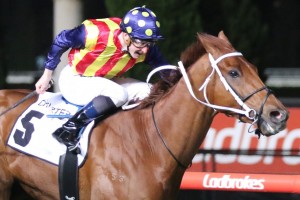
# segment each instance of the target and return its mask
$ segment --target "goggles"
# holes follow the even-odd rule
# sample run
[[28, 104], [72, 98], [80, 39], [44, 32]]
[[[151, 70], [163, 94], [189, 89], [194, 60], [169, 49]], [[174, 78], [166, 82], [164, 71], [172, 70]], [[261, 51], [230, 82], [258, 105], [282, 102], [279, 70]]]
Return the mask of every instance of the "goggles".
[[132, 44], [137, 48], [141, 48], [154, 46], [155, 44], [155, 42], [153, 41], [148, 41], [142, 40], [135, 38], [131, 38]]

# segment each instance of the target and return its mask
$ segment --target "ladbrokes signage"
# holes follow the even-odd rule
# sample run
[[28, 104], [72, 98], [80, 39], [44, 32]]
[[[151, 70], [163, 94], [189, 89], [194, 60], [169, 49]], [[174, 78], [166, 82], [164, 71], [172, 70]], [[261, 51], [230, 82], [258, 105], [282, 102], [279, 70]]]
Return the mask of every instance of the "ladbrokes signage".
[[241, 190], [239, 189], [248, 190], [263, 190], [264, 188], [264, 184], [265, 180], [261, 178], [260, 179], [252, 178], [251, 179], [250, 175], [246, 175], [242, 177], [235, 178], [230, 175], [225, 174], [221, 177], [210, 177], [213, 175], [209, 174], [205, 174], [207, 175], [204, 175], [203, 183], [203, 187], [207, 189], [213, 188], [216, 189], [232, 189]]
[[[287, 173], [300, 174], [300, 168], [300, 108], [290, 108], [290, 117], [288, 123], [287, 128], [278, 134], [270, 137], [261, 136], [260, 140], [254, 133], [249, 133], [249, 127], [251, 132], [252, 130], [248, 124], [242, 123], [235, 119], [227, 117], [223, 115], [218, 115], [215, 119], [200, 149], [211, 150], [241, 150], [263, 152], [267, 155], [228, 155], [222, 154], [212, 155], [208, 154], [204, 156], [199, 154], [194, 157], [192, 166], [188, 171], [203, 171], [205, 166], [205, 170], [210, 171], [216, 170], [218, 172], [238, 172], [261, 173]], [[283, 154], [286, 156], [271, 155], [275, 153], [275, 149], [279, 154]]]

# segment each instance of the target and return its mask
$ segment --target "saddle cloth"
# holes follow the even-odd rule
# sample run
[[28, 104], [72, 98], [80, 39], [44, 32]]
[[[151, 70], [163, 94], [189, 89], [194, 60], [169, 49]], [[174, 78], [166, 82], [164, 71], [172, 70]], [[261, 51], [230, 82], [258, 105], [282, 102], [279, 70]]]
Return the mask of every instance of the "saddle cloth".
[[[64, 100], [60, 93], [53, 93], [47, 92], [39, 96], [38, 100], [20, 115], [12, 129], [7, 141], [7, 145], [16, 150], [28, 155], [36, 157], [55, 165], [59, 165], [59, 157], [66, 153], [66, 146], [60, 143], [54, 138], [52, 137], [52, 133], [63, 124], [67, 121], [69, 117], [75, 114], [79, 108], [77, 105], [71, 104]], [[78, 166], [82, 166], [85, 160], [88, 148], [89, 134], [95, 122], [91, 122], [85, 129], [82, 134], [79, 145], [80, 145], [81, 152], [78, 156]]]

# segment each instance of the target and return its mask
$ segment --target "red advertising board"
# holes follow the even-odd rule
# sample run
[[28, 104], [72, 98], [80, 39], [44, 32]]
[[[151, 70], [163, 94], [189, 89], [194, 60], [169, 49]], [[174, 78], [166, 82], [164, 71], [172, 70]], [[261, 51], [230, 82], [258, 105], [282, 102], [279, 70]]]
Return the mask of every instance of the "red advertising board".
[[300, 175], [291, 175], [259, 174], [248, 174], [236, 173], [198, 172], [186, 172], [181, 183], [181, 189], [207, 190], [214, 190], [237, 191], [262, 192], [290, 193], [296, 193], [300, 194]]
[[[258, 139], [257, 135], [248, 132], [250, 127], [250, 132], [253, 131], [249, 124], [242, 123], [235, 119], [227, 117], [223, 115], [217, 115], [205, 139], [200, 148], [206, 150], [245, 150], [242, 152], [257, 151], [264, 151], [268, 155], [252, 155], [220, 154], [213, 155], [209, 154], [198, 154], [194, 157], [192, 165], [187, 171], [205, 171], [226, 172], [249, 173], [261, 173], [284, 174], [300, 174], [300, 121], [298, 117], [300, 114], [300, 108], [289, 108], [290, 113], [290, 117], [288, 121], [287, 128], [276, 135], [268, 137], [262, 136]], [[281, 153], [285, 156], [279, 156], [271, 155], [276, 151]]]

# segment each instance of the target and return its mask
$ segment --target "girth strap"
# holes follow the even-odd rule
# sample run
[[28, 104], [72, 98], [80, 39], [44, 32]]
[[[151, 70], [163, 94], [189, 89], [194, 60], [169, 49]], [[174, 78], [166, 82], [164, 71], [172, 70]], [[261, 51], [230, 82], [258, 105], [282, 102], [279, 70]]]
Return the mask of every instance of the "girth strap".
[[58, 170], [59, 178], [59, 185], [60, 199], [63, 200], [79, 200], [78, 179], [78, 163], [77, 154], [71, 151], [67, 150], [65, 155], [60, 156], [59, 165], [59, 172]]

